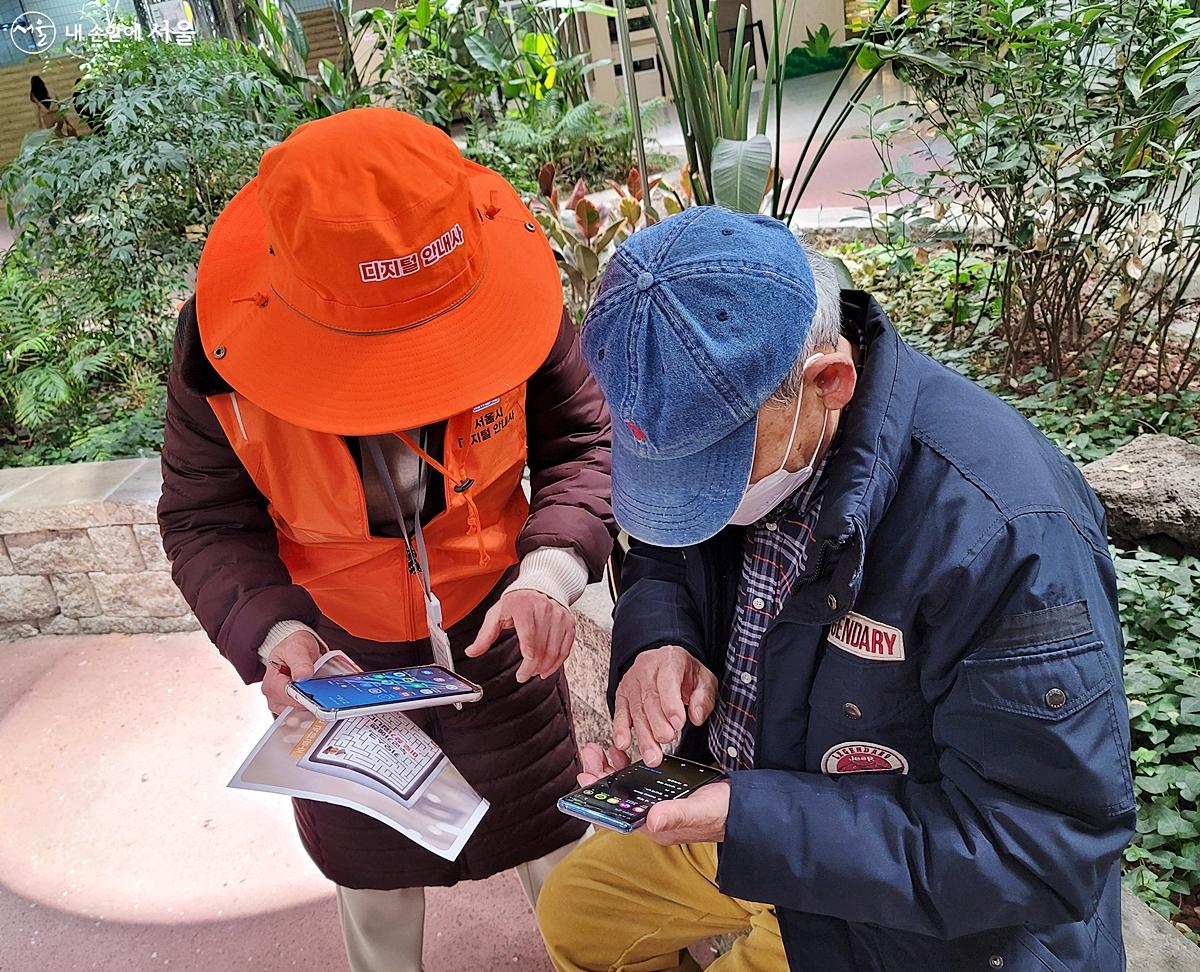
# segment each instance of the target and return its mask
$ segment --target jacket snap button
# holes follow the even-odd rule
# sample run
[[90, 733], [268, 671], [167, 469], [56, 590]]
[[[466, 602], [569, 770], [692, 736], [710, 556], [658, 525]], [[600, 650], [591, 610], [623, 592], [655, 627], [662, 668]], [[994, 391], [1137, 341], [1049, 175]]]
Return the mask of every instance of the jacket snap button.
[[223, 346], [217, 346], [213, 352], [213, 356], [218, 359], [223, 359], [226, 355], [226, 348]]
[[1064, 706], [1067, 701], [1067, 695], [1062, 689], [1056, 687], [1047, 691], [1045, 695], [1045, 701], [1048, 707], [1052, 709], [1058, 709]]
[[989, 965], [993, 968], [1002, 968], [1005, 963], [1003, 957], [998, 955], [994, 955], [989, 958]]
[[838, 606], [838, 600], [836, 596], [831, 592], [827, 597], [827, 604], [831, 610], [836, 610]]
[[860, 708], [852, 702], [846, 702], [843, 706], [843, 711], [845, 715], [851, 719], [857, 719], [861, 718], [862, 713]]

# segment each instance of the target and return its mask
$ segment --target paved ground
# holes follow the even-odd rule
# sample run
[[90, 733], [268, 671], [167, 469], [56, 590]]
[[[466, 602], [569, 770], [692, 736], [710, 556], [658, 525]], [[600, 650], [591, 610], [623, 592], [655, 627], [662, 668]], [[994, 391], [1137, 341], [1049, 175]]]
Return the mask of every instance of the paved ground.
[[[228, 969], [346, 969], [330, 889], [300, 849], [285, 798], [225, 789], [225, 783], [270, 721], [257, 690], [244, 687], [202, 635], [47, 638], [0, 645], [0, 968], [4, 972], [74, 972], [78, 970], [221, 972]], [[527, 972], [550, 970], [516, 878], [504, 874], [486, 882], [430, 892], [425, 960], [428, 972], [464, 972], [509, 967]]]
[[[256, 688], [246, 688], [200, 634], [36, 639], [0, 645], [0, 972], [125, 972], [319, 969], [326, 972], [346, 972], [330, 889], [300, 849], [285, 798], [226, 789], [227, 780], [270, 722]], [[510, 968], [526, 972], [550, 972], [533, 920], [515, 877], [508, 875], [429, 893], [425, 962], [428, 972], [472, 972]], [[1141, 904], [1126, 896], [1124, 923], [1130, 972], [1192, 972], [1200, 968], [1200, 952]], [[597, 652], [608, 622], [597, 593], [597, 616], [585, 625], [570, 668], [578, 702], [601, 707]], [[585, 736], [601, 735], [603, 718], [592, 712], [579, 728]]]

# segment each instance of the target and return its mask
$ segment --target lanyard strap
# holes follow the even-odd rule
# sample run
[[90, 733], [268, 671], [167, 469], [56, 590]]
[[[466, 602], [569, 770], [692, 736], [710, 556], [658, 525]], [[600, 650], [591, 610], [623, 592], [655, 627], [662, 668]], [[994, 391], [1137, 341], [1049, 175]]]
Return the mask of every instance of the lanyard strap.
[[[404, 514], [399, 502], [391, 472], [388, 467], [377, 437], [367, 436], [362, 438], [370, 453], [391, 505], [407, 547], [411, 551], [413, 545], [406, 526]], [[418, 561], [418, 572], [421, 576], [426, 599], [430, 605], [438, 604], [430, 585], [428, 556], [422, 529], [419, 509], [413, 509], [415, 542]], [[420, 450], [418, 456], [420, 462]]]

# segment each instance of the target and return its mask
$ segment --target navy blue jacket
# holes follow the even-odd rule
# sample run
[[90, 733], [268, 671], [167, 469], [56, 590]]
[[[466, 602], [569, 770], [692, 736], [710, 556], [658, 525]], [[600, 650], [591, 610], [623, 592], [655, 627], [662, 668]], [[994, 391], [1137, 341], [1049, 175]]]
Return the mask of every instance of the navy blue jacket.
[[[761, 651], [755, 769], [732, 774], [731, 805], [716, 878], [724, 894], [776, 905], [791, 969], [827, 972], [1117, 972], [1125, 967], [1120, 925], [1119, 858], [1135, 824], [1127, 712], [1121, 677], [1123, 647], [1103, 510], [1075, 467], [1010, 406], [905, 344], [872, 298], [851, 290], [842, 295], [845, 318], [866, 331], [867, 349], [857, 391], [845, 414], [806, 571], [764, 637]], [[613, 633], [612, 685], [640, 651], [669, 643], [682, 645], [721, 677], [741, 562], [743, 530], [730, 528], [698, 546], [672, 550], [635, 543], [626, 559]]]

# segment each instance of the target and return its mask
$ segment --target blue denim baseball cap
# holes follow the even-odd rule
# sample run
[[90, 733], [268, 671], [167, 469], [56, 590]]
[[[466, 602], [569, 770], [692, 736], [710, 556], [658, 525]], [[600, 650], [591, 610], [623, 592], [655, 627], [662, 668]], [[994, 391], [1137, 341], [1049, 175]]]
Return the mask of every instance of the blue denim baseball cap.
[[740, 214], [708, 206], [692, 208], [633, 234], [612, 256], [582, 330], [582, 351], [609, 404], [612, 415], [612, 494], [615, 519], [631, 536], [659, 546], [687, 546], [711, 537], [729, 522], [748, 485], [755, 447], [758, 411], [797, 362], [817, 307], [813, 278], [803, 247], [784, 224], [770, 217]]

